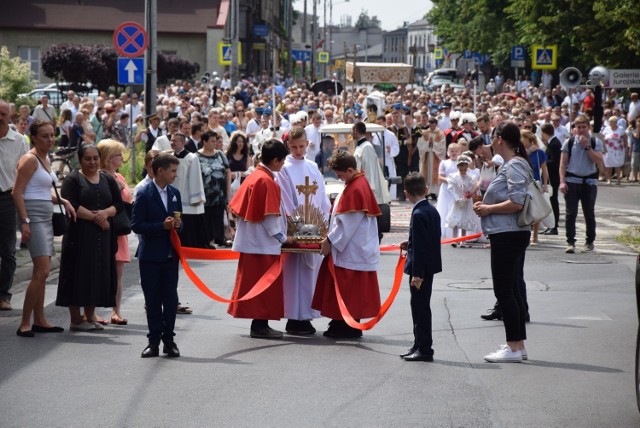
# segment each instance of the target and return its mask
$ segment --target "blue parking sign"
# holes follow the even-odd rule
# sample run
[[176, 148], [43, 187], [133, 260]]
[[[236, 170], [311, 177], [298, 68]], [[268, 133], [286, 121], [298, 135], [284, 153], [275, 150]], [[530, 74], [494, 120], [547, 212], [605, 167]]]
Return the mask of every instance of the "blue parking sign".
[[144, 58], [126, 58], [120, 57], [118, 60], [118, 85], [140, 85], [144, 84]]

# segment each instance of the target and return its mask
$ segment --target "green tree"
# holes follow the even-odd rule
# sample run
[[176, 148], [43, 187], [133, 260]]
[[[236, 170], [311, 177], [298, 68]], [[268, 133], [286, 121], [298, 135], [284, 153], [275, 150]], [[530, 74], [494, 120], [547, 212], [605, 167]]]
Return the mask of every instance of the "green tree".
[[3, 45], [0, 49], [0, 98], [8, 102], [14, 102], [19, 94], [31, 91], [34, 86], [30, 65], [29, 63], [23, 61], [18, 57], [12, 58], [7, 47]]
[[613, 68], [631, 68], [637, 66], [637, 58], [640, 54], [640, 9], [635, 0], [449, 0], [433, 0], [434, 6], [426, 18], [434, 25], [436, 34], [441, 38], [443, 46], [454, 52], [461, 52], [467, 49], [493, 55], [494, 63], [507, 65], [511, 47], [515, 45], [558, 45], [558, 68], [573, 66], [586, 71], [598, 64]]

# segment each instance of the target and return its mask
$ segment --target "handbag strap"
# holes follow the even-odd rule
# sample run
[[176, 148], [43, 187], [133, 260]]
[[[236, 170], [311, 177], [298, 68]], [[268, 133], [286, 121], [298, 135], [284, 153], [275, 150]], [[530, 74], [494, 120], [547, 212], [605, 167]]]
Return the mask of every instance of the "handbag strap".
[[[66, 213], [62, 206], [61, 201], [60, 203], [61, 199], [59, 193], [58, 193], [55, 181], [52, 178], [52, 185], [54, 189], [54, 191], [56, 195], [58, 205], [62, 213]], [[49, 172], [41, 159], [36, 154], [32, 153], [37, 159], [45, 170], [45, 171]]]

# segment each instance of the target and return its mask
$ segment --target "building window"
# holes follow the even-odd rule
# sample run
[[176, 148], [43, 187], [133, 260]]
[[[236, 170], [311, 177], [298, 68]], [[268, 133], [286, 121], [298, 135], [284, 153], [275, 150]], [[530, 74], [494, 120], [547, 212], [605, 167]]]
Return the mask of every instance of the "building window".
[[31, 68], [32, 74], [32, 78], [37, 81], [41, 80], [40, 79], [40, 47], [18, 47], [18, 54], [21, 59], [29, 63]]

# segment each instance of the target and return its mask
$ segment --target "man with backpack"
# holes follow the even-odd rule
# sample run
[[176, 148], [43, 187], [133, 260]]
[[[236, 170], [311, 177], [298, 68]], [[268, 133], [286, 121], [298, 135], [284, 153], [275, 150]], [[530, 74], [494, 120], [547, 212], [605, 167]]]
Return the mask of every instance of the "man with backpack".
[[582, 252], [588, 252], [593, 251], [596, 234], [595, 205], [597, 194], [598, 172], [597, 165], [603, 161], [603, 145], [601, 141], [590, 135], [590, 127], [589, 120], [582, 115], [576, 118], [574, 122], [574, 135], [563, 144], [560, 163], [560, 182], [559, 191], [565, 194], [566, 216], [566, 232], [567, 246], [565, 253], [573, 254], [575, 250], [575, 226], [579, 202], [582, 206], [586, 226], [586, 240]]

